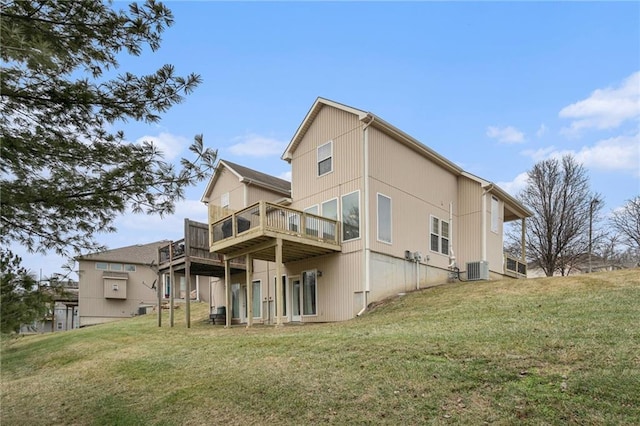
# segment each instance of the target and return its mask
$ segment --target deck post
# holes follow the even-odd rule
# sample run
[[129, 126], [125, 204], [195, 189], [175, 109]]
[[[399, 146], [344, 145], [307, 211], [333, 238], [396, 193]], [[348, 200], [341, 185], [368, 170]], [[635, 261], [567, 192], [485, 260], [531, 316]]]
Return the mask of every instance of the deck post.
[[230, 261], [226, 255], [224, 257], [225, 281], [225, 287], [226, 321], [225, 328], [230, 328], [231, 324], [231, 319], [232, 315], [231, 308], [231, 303], [230, 280]]
[[282, 284], [281, 280], [282, 272], [282, 247], [283, 245], [282, 238], [277, 238], [276, 241], [275, 267], [276, 281], [276, 313], [277, 317], [276, 322], [277, 327], [282, 325], [283, 305], [284, 298]]
[[526, 219], [522, 217], [521, 222], [522, 220], [521, 233], [521, 261], [526, 264]]
[[185, 302], [185, 306], [186, 328], [190, 328], [191, 324], [190, 319], [190, 292], [191, 287], [190, 283], [190, 260], [187, 258], [185, 261], [185, 281], [186, 287]]
[[266, 219], [266, 205], [265, 201], [260, 201], [259, 204], [259, 225], [261, 230], [264, 231], [265, 227]]
[[245, 257], [246, 277], [247, 299], [246, 301], [247, 305], [247, 312], [248, 316], [247, 321], [247, 327], [251, 327], [253, 324], [253, 297], [252, 278], [253, 270], [252, 272], [251, 255], [247, 254]]
[[[162, 279], [162, 275], [158, 267], [157, 274], [156, 284], [157, 296], [157, 321], [158, 327], [162, 327]], [[160, 265], [160, 248], [158, 252], [157, 264]]]
[[169, 260], [170, 264], [169, 269], [169, 280], [170, 284], [169, 289], [169, 310], [170, 318], [169, 316], [170, 327], [174, 327], [174, 297], [175, 287], [173, 265], [173, 241], [171, 241], [169, 247]]

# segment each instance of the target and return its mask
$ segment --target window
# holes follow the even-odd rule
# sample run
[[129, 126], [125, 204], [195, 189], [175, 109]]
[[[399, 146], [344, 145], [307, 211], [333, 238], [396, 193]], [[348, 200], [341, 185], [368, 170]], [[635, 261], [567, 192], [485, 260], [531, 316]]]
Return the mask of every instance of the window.
[[499, 200], [495, 197], [492, 196], [491, 201], [491, 230], [492, 232], [496, 233], [498, 232], [499, 222]]
[[359, 232], [360, 217], [359, 214], [359, 191], [358, 191], [342, 196], [342, 201], [343, 241], [355, 239], [360, 237]]
[[229, 207], [229, 193], [227, 192], [223, 194], [222, 193], [220, 200], [220, 204], [222, 208], [226, 208]]
[[107, 270], [108, 268], [108, 264], [105, 262], [96, 262], [96, 269], [101, 270]]
[[312, 271], [307, 271], [303, 272], [303, 315], [317, 315], [317, 293], [316, 270]]
[[328, 173], [332, 172], [332, 140], [322, 145], [317, 148], [318, 176], [322, 176]]
[[[321, 206], [322, 208], [322, 216], [329, 219], [337, 220], [338, 209], [337, 204], [337, 199], [333, 199], [324, 202]], [[325, 222], [323, 225], [323, 238], [332, 240], [336, 239], [335, 231], [335, 227], [330, 223]]]
[[392, 242], [392, 231], [391, 208], [391, 198], [379, 193], [377, 195], [377, 220], [378, 240], [383, 242], [390, 243]]
[[127, 272], [135, 272], [136, 270], [136, 266], [134, 265], [129, 264], [125, 264], [124, 266], [124, 270]]
[[[305, 223], [306, 231], [306, 235], [317, 236], [319, 227], [318, 219], [313, 217], [307, 217]], [[305, 213], [309, 213], [311, 214], [318, 215], [318, 205], [314, 205], [304, 210]]]
[[240, 292], [241, 288], [240, 284], [236, 283], [231, 285], [232, 307], [232, 318], [240, 318]]
[[165, 275], [164, 288], [164, 296], [165, 298], [169, 298], [171, 293], [171, 282], [170, 275], [166, 274], [168, 275]]
[[440, 219], [434, 216], [431, 216], [430, 243], [430, 250], [433, 251], [438, 252], [445, 255], [449, 254], [450, 225], [449, 222]]
[[118, 264], [110, 263], [109, 265], [109, 269], [112, 271], [122, 271], [123, 267], [123, 265], [122, 264]]
[[262, 314], [261, 313], [261, 280], [257, 280], [252, 282], [252, 302], [253, 318], [261, 318]]
[[[286, 275], [282, 275], [281, 280], [282, 291], [283, 301], [282, 315], [285, 316], [287, 315], [287, 279]], [[274, 277], [274, 289], [276, 300], [276, 304], [277, 302], [277, 295], [278, 289], [276, 286], [277, 279], [278, 278]], [[276, 313], [277, 311], [277, 303], [276, 305]]]

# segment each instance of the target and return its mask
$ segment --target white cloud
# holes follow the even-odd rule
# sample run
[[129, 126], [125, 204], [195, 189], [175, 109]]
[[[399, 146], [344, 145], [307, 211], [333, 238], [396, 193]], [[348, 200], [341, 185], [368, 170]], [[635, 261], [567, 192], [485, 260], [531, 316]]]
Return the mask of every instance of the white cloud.
[[616, 88], [610, 87], [593, 91], [589, 97], [565, 107], [559, 113], [560, 117], [574, 120], [569, 127], [563, 129], [562, 133], [570, 136], [579, 134], [581, 130], [590, 128], [601, 129], [609, 129], [619, 127], [624, 121], [640, 118], [640, 70], [628, 77]]
[[640, 173], [640, 133], [633, 136], [620, 136], [600, 141], [593, 146], [589, 147], [584, 147], [579, 151], [574, 153], [576, 159], [587, 167], [604, 170], [625, 170]]
[[174, 215], [161, 217], [157, 215], [135, 214], [129, 213], [116, 219], [115, 225], [117, 229], [117, 233], [128, 240], [135, 235], [136, 241], [126, 242], [113, 247], [109, 244], [110, 248], [126, 245], [144, 242], [151, 242], [164, 239], [172, 239], [183, 238], [184, 222], [185, 218], [196, 221], [207, 223], [207, 206], [198, 200], [184, 200], [176, 203]]
[[515, 128], [511, 126], [501, 128], [496, 126], [489, 126], [487, 129], [486, 135], [491, 138], [496, 139], [501, 143], [510, 144], [524, 143], [524, 134]]
[[506, 182], [497, 182], [497, 185], [511, 195], [515, 197], [521, 190], [525, 188], [526, 184], [527, 184], [528, 176], [527, 172], [523, 172], [516, 176], [512, 181]]
[[285, 172], [281, 173], [278, 177], [287, 181], [291, 182], [292, 178], [292, 172], [290, 171]]
[[581, 163], [586, 167], [594, 169], [616, 171], [629, 171], [640, 176], [640, 134], [614, 137], [598, 141], [594, 146], [585, 146], [578, 150], [558, 150], [554, 146], [533, 151], [523, 151], [523, 154], [529, 156], [535, 161], [540, 161], [549, 158], [560, 158], [564, 155], [569, 154], [573, 155], [577, 161]]
[[536, 149], [538, 150], [525, 150], [520, 153], [531, 158], [536, 162], [546, 159], [552, 156], [553, 153], [558, 151], [555, 146], [549, 146], [551, 147]]
[[540, 125], [540, 126], [536, 132], [536, 136], [539, 138], [543, 136], [548, 130], [544, 123]]
[[176, 158], [184, 148], [188, 146], [190, 142], [187, 138], [175, 135], [166, 132], [162, 132], [156, 136], [144, 136], [136, 140], [136, 144], [141, 144], [145, 141], [151, 142], [163, 153], [165, 160], [170, 161]]
[[286, 143], [273, 138], [266, 137], [255, 134], [247, 134], [247, 135], [235, 138], [234, 137], [235, 144], [228, 148], [232, 154], [240, 156], [265, 157], [277, 155], [278, 156], [282, 154], [286, 147]]

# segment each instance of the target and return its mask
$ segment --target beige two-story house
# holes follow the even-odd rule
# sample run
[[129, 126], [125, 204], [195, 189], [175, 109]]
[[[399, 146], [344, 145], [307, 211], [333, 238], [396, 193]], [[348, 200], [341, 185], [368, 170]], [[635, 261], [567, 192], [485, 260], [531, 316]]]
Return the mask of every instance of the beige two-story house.
[[[522, 260], [505, 257], [503, 250], [504, 222], [526, 219], [532, 214], [515, 199], [491, 182], [472, 175], [428, 147], [374, 114], [318, 97], [303, 120], [282, 156], [291, 165], [292, 179], [289, 193], [285, 184], [262, 177], [258, 186], [247, 175], [259, 173], [221, 160], [203, 196], [210, 213], [210, 250], [222, 256], [225, 270], [214, 291], [220, 305], [228, 307], [227, 322], [318, 322], [347, 320], [364, 312], [370, 303], [398, 293], [444, 283], [452, 279], [475, 280], [506, 276], [526, 277], [526, 265]], [[245, 271], [232, 268], [232, 262], [245, 262]]]

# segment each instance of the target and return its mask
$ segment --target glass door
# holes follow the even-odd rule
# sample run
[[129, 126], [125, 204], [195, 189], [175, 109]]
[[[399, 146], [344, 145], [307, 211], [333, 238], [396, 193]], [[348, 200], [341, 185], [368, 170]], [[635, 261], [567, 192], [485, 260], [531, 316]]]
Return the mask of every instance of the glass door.
[[292, 300], [291, 307], [292, 312], [291, 317], [291, 321], [297, 322], [301, 322], [301, 283], [299, 277], [295, 277], [290, 279]]

